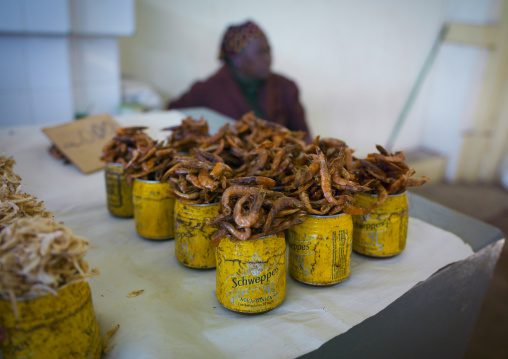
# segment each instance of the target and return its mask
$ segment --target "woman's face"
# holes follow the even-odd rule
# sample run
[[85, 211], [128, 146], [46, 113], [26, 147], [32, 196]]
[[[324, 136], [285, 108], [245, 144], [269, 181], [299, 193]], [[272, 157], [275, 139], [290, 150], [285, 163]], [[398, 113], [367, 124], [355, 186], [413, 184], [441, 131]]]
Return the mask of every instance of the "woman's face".
[[248, 78], [264, 79], [267, 78], [270, 73], [271, 59], [271, 51], [270, 46], [265, 36], [261, 35], [252, 39], [245, 47], [242, 51], [233, 61], [234, 64], [238, 72], [242, 75]]

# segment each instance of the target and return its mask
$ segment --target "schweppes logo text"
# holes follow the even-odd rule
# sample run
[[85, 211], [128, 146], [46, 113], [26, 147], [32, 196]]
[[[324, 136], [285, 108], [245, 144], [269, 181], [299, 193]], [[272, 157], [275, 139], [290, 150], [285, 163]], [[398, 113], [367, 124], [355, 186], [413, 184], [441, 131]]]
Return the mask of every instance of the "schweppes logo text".
[[249, 277], [245, 276], [238, 278], [232, 278], [232, 281], [234, 285], [232, 289], [239, 287], [254, 285], [260, 284], [259, 285], [265, 284], [269, 282], [271, 278], [275, 276], [279, 269], [278, 267], [277, 267], [272, 270], [259, 276], [255, 276]]

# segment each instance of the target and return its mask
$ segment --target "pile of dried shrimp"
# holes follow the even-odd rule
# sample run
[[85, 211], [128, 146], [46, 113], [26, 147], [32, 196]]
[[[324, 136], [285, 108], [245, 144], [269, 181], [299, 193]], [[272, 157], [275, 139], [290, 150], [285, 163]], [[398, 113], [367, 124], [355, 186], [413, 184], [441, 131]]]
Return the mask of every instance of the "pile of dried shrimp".
[[378, 205], [386, 200], [388, 195], [399, 194], [405, 192], [407, 187], [416, 186], [421, 186], [430, 179], [426, 176], [416, 179], [409, 178], [415, 174], [414, 169], [410, 169], [404, 161], [405, 157], [404, 151], [398, 151], [394, 153], [390, 153], [380, 145], [375, 145], [380, 153], [371, 153], [364, 159], [354, 159], [352, 166], [352, 172], [358, 177], [358, 182], [371, 188], [370, 193], [376, 193], [379, 198], [377, 202]]
[[135, 178], [146, 180], [160, 181], [165, 173], [176, 163], [177, 151], [161, 142], [153, 142], [151, 145], [143, 148], [138, 147], [137, 149], [133, 151], [133, 156], [129, 162], [124, 166], [125, 172], [129, 181]]
[[[305, 134], [304, 132], [299, 132], [291, 131], [283, 126], [266, 121], [255, 117], [253, 113], [248, 113], [235, 123], [233, 125], [227, 124], [221, 127], [216, 134], [204, 140], [198, 148], [204, 151], [210, 152], [223, 158], [224, 162], [239, 172], [246, 174], [251, 174], [257, 170], [268, 170], [265, 165], [265, 159], [271, 154], [263, 153], [263, 148], [270, 148], [276, 150], [289, 146], [296, 147], [299, 152], [303, 151], [307, 145], [302, 139]], [[248, 171], [246, 161], [247, 156], [254, 161], [253, 165], [259, 168]], [[272, 157], [277, 154], [273, 152]], [[258, 148], [262, 143], [266, 143]], [[261, 158], [256, 159], [257, 155]]]
[[[366, 186], [360, 185], [348, 165], [351, 161], [351, 152], [345, 144], [333, 149], [338, 152], [328, 158], [318, 145], [315, 145], [315, 153], [306, 155], [307, 163], [301, 166], [294, 167], [294, 174], [283, 179], [285, 193], [289, 196], [298, 198], [304, 205], [307, 213], [315, 215], [335, 215], [341, 213], [345, 213], [353, 215], [367, 214], [372, 209], [357, 207], [354, 204], [354, 193], [368, 192], [370, 188]], [[332, 147], [328, 147], [327, 151], [329, 154]], [[320, 143], [317, 139], [315, 143]]]
[[138, 126], [140, 127], [126, 127], [117, 129], [115, 136], [104, 147], [101, 159], [108, 163], [118, 163], [122, 164], [130, 184], [133, 178], [137, 178], [147, 180], [159, 181], [167, 170], [175, 164], [174, 160], [177, 154], [177, 150], [161, 141], [155, 141], [143, 131], [148, 127]]
[[208, 220], [207, 224], [218, 229], [212, 236], [213, 243], [217, 246], [221, 239], [228, 235], [232, 236], [233, 240], [253, 240], [280, 232], [302, 222], [305, 214], [304, 206], [300, 201], [286, 196], [280, 192], [270, 190], [270, 179], [251, 177], [248, 182], [257, 183], [266, 183], [261, 185], [253, 186], [234, 184], [228, 187], [221, 196], [219, 211], [215, 218]]
[[[305, 144], [301, 139], [305, 133], [291, 131], [280, 125], [271, 123], [255, 117], [251, 112], [242, 117], [239, 121], [232, 125], [228, 123], [221, 127], [215, 135], [208, 137], [193, 137], [193, 141], [200, 144], [192, 149], [188, 156], [179, 157], [175, 159], [176, 165], [167, 171], [160, 180], [170, 182], [171, 188], [170, 194], [175, 198], [187, 204], [216, 203], [227, 186], [236, 184], [245, 185], [253, 185], [258, 184], [256, 179], [252, 184], [251, 176], [267, 178], [273, 187], [272, 182], [278, 185], [282, 184], [281, 180], [287, 173], [291, 173], [292, 168], [297, 161], [304, 159]], [[192, 121], [188, 118], [182, 121], [182, 125], [170, 128], [178, 133], [186, 128], [191, 128]], [[181, 140], [180, 136], [175, 136]]]
[[208, 124], [202, 117], [199, 121], [195, 120], [188, 116], [187, 118], [183, 119], [181, 125], [170, 127], [163, 129], [172, 131], [171, 135], [167, 137], [167, 144], [179, 153], [188, 153], [192, 149], [200, 145], [203, 140], [210, 137]]
[[188, 204], [193, 204], [216, 203], [218, 199], [226, 187], [228, 179], [233, 178], [233, 170], [226, 164], [222, 158], [214, 154], [197, 149], [193, 149], [189, 156], [176, 157], [174, 161], [176, 164], [172, 167], [162, 176], [161, 181], [168, 181], [171, 187], [169, 193], [173, 197], [181, 202]]
[[103, 147], [102, 152], [101, 160], [107, 163], [120, 163], [125, 167], [139, 152], [146, 151], [147, 148], [153, 147], [155, 141], [148, 136], [143, 130], [147, 129], [147, 127], [139, 126], [134, 127], [125, 127], [117, 129], [113, 138]]

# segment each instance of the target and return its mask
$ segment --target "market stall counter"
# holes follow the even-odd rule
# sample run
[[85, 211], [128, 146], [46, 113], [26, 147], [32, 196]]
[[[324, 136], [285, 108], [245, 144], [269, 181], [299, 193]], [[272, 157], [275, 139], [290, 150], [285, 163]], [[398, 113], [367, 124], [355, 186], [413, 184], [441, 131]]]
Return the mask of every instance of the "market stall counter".
[[[197, 270], [183, 266], [176, 258], [173, 240], [153, 242], [138, 235], [132, 218], [117, 218], [110, 215], [106, 203], [104, 171], [85, 175], [72, 165], [65, 165], [51, 157], [46, 150], [51, 144], [41, 131], [41, 126], [0, 128], [0, 151], [16, 160], [15, 172], [22, 176], [25, 191], [36, 195], [56, 217], [74, 232], [89, 239], [92, 243], [86, 260], [101, 273], [89, 280], [97, 321], [102, 335], [119, 323], [120, 328], [110, 341], [105, 358], [235, 357], [256, 358], [332, 357], [337, 358], [407, 357], [417, 358], [440, 357], [462, 357], [481, 306], [490, 277], [504, 242], [500, 230], [409, 193], [409, 225], [406, 250], [399, 255], [386, 259], [372, 258], [352, 253], [350, 277], [337, 285], [320, 288], [308, 286], [287, 277], [286, 297], [281, 305], [271, 311], [257, 315], [238, 314], [225, 309], [216, 298], [215, 269]], [[188, 115], [198, 119], [202, 116], [209, 124], [211, 133], [232, 120], [208, 109], [195, 108], [181, 110], [116, 117], [121, 126], [149, 126], [148, 132], [154, 139], [162, 139], [168, 135], [159, 129], [179, 124]]]

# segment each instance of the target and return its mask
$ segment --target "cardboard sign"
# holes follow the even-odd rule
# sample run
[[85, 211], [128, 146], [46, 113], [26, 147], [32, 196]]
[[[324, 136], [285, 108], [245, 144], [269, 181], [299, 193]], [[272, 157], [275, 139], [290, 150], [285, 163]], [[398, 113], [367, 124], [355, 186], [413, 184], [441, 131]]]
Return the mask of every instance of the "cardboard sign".
[[100, 170], [106, 165], [100, 158], [102, 153], [102, 149], [108, 141], [112, 139], [115, 134], [115, 130], [121, 126], [109, 115], [105, 114], [84, 118], [68, 123], [48, 128], [41, 129], [51, 140], [56, 147], [75, 165], [85, 174], [91, 173]]

